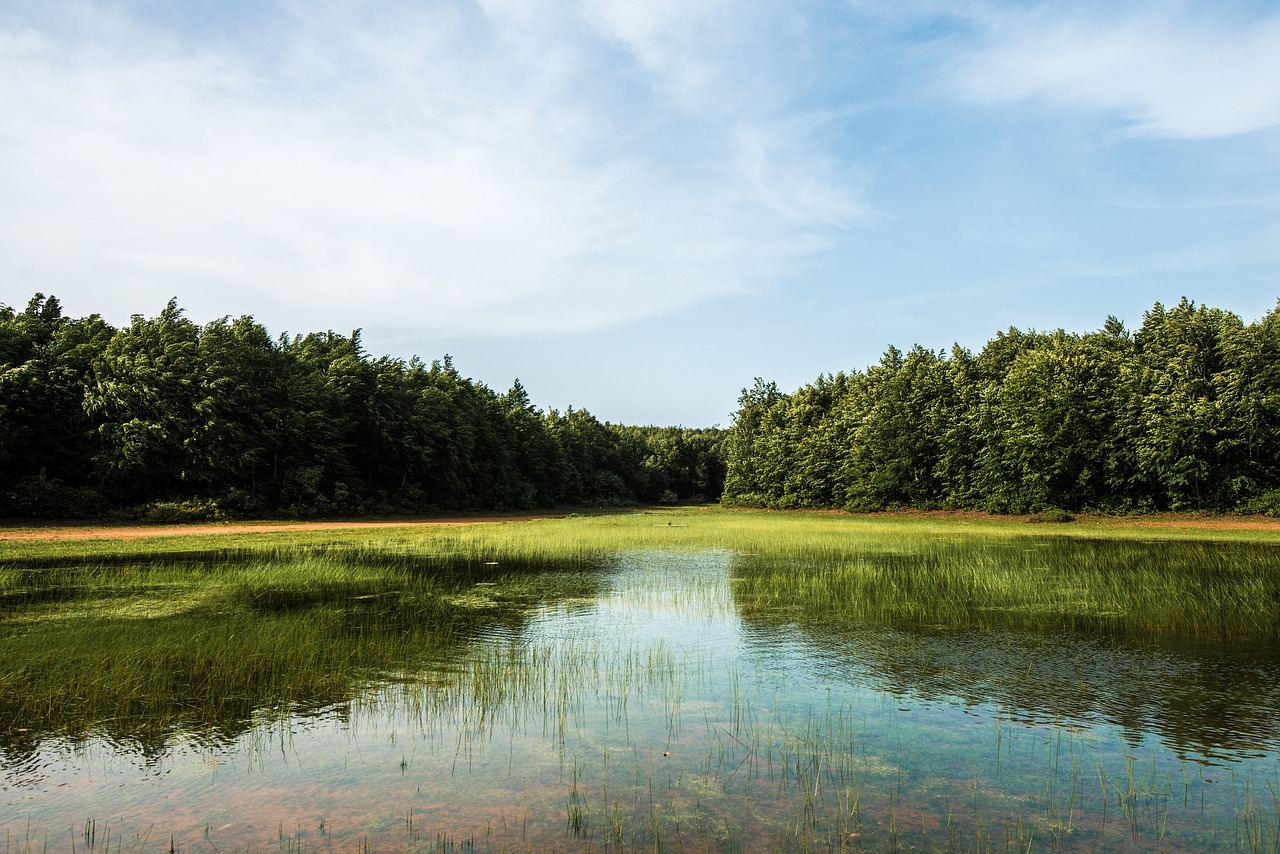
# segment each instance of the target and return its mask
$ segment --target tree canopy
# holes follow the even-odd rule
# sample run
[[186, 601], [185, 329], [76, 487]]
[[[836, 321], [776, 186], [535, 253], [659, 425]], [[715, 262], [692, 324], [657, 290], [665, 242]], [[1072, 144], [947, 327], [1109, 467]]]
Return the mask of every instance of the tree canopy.
[[1280, 304], [1256, 323], [1185, 299], [1171, 309], [1157, 303], [1132, 333], [1113, 315], [1098, 332], [1080, 334], [1010, 330], [996, 334], [977, 355], [955, 345], [949, 353], [916, 347], [905, 353], [891, 347], [878, 364], [860, 371], [826, 376], [787, 395], [760, 379], [744, 393], [726, 440], [726, 503], [772, 507], [833, 507], [864, 510], [898, 507], [979, 509], [1000, 512], [1031, 512], [1052, 508], [1114, 511], [1236, 509], [1280, 512]]
[[83, 516], [109, 511], [249, 515], [385, 514], [667, 500], [700, 496], [746, 506], [875, 509], [903, 507], [1029, 512], [1052, 508], [1110, 511], [1236, 509], [1280, 514], [1280, 304], [1256, 323], [1185, 299], [1169, 309], [1157, 302], [1132, 332], [1114, 316], [1087, 334], [1011, 329], [997, 333], [980, 352], [889, 348], [878, 363], [858, 372], [827, 374], [789, 394], [761, 379], [743, 391], [731, 429], [610, 425], [584, 409], [540, 410], [517, 379], [505, 393], [464, 377], [448, 355], [433, 362], [370, 356], [358, 332], [272, 336], [250, 316], [195, 324], [173, 300], [155, 318], [138, 315], [118, 330], [96, 315], [68, 318], [56, 298], [36, 294], [22, 311], [0, 304], [0, 515]]
[[130, 508], [196, 516], [224, 513], [306, 515], [485, 510], [719, 496], [724, 476], [720, 429], [632, 427], [601, 422], [584, 409], [544, 412], [533, 405], [518, 379], [505, 394], [463, 376], [448, 356], [433, 362], [373, 357], [364, 351], [359, 334], [317, 333], [273, 338], [252, 317], [224, 318], [199, 326], [173, 300], [155, 317], [134, 316], [127, 327], [114, 329], [99, 316], [66, 318], [57, 299], [37, 294], [22, 312], [0, 304], [0, 515], [79, 516]]

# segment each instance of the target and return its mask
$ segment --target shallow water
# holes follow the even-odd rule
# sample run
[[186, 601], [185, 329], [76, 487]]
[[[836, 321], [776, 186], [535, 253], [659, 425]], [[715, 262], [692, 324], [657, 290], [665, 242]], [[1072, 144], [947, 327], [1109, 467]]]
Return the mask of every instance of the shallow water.
[[0, 723], [0, 819], [5, 851], [440, 850], [1010, 850], [1131, 851], [1276, 850], [1280, 832], [1280, 660], [1270, 646], [1144, 642], [1010, 630], [967, 630], [844, 623], [741, 608], [734, 588], [750, 564], [728, 552], [624, 554], [599, 573], [559, 579], [555, 597], [468, 628], [465, 641], [438, 654], [423, 649], [413, 670], [352, 686], [350, 696], [328, 703], [256, 710], [248, 721], [183, 722], [143, 738], [119, 721], [100, 720], [73, 731], [29, 720]]

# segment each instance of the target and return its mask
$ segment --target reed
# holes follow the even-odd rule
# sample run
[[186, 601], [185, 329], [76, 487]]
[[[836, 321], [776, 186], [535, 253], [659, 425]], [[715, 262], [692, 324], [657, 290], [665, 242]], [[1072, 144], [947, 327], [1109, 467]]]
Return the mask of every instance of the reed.
[[114, 541], [21, 541], [6, 543], [0, 572], [0, 703], [11, 720], [52, 720], [73, 731], [93, 720], [141, 720], [150, 709], [152, 725], [164, 728], [193, 715], [209, 721], [241, 719], [249, 708], [343, 701], [366, 679], [420, 665], [426, 652], [444, 654], [484, 623], [515, 621], [534, 604], [590, 591], [610, 553], [634, 549], [734, 551], [733, 602], [747, 616], [835, 625], [868, 621], [946, 627], [1004, 627], [1273, 641], [1280, 636], [1280, 539], [1272, 532], [1204, 532], [1111, 527], [1054, 531], [1009, 521], [763, 513], [696, 508], [460, 527], [235, 534]]
[[1270, 542], [1137, 541], [1129, 539], [1093, 539], [1019, 536], [929, 540], [892, 547], [850, 548], [847, 552], [798, 558], [767, 553], [739, 558], [735, 565], [736, 596], [743, 609], [821, 621], [874, 621], [982, 629], [1000, 627], [1210, 638], [1280, 639], [1280, 547]]
[[[891, 639], [858, 675], [897, 697], [898, 689], [1047, 711], [1061, 720], [1097, 718], [1100, 703], [1073, 691], [1089, 675], [1070, 654], [1057, 659], [1036, 638], [1118, 636], [1243, 647], [1280, 641], [1280, 534], [1075, 524], [1053, 528], [1000, 520], [679, 509], [465, 527], [201, 535], [118, 541], [10, 541], [0, 555], [0, 721], [0, 751], [8, 758], [34, 756], [44, 739], [98, 736], [153, 754], [179, 731], [206, 743], [231, 742], [258, 726], [340, 707], [353, 724], [391, 711], [426, 731], [456, 733], [455, 773], [460, 777], [501, 732], [542, 734], [563, 772], [558, 788], [538, 801], [568, 848], [717, 850], [763, 845], [796, 850], [908, 847], [965, 850], [1102, 848], [1127, 838], [1134, 849], [1199, 832], [1195, 810], [1238, 799], [1219, 841], [1242, 850], [1275, 850], [1278, 789], [1273, 775], [1208, 786], [1165, 764], [1100, 751], [1083, 735], [997, 720], [988, 756], [953, 757], [951, 776], [921, 773], [895, 724], [868, 723], [865, 710], [833, 701], [797, 712], [781, 697], [759, 695], [751, 672], [729, 674], [660, 640], [637, 648], [597, 635], [537, 637], [535, 615], [588, 607], [618, 578], [619, 554], [643, 554], [627, 564], [633, 605], [677, 618], [714, 613], [766, 632], [784, 625], [791, 640], [841, 655], [869, 624]], [[1222, 727], [1150, 710], [1176, 749], [1225, 744]], [[940, 653], [969, 637], [995, 638], [994, 676], [975, 653], [933, 686]], [[691, 553], [717, 562], [719, 575], [666, 589], [657, 582], [665, 561]], [[437, 828], [436, 845], [529, 848], [523, 823], [517, 836]], [[431, 832], [411, 810], [399, 814], [409, 848], [429, 847]], [[1165, 649], [1155, 642], [1119, 648], [1112, 667]], [[282, 850], [303, 850], [308, 839], [281, 832]], [[1062, 706], [1035, 699], [1049, 687]], [[1029, 666], [1037, 654], [1054, 679]], [[1155, 676], [1142, 690], [1161, 700]], [[1006, 674], [1015, 658], [1027, 675]], [[583, 736], [587, 719], [604, 728]], [[1168, 709], [1186, 705], [1169, 693]]]
[[482, 628], [519, 623], [528, 607], [591, 590], [591, 577], [435, 561], [432, 568], [384, 554], [369, 562], [360, 553], [264, 558], [259, 554], [220, 555], [214, 563], [172, 560], [140, 564], [96, 563], [21, 570], [5, 590], [0, 619], [0, 716], [25, 731], [16, 739], [31, 742], [52, 732], [77, 737], [102, 726], [114, 739], [144, 742], [183, 728], [216, 740], [242, 733], [263, 715], [282, 715], [349, 701], [367, 685], [388, 675], [443, 665]]

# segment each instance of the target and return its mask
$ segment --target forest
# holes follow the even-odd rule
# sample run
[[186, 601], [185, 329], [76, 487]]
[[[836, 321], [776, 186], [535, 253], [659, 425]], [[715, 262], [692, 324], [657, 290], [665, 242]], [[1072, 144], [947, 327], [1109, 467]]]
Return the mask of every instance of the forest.
[[823, 376], [788, 395], [761, 379], [743, 393], [725, 444], [727, 471], [723, 502], [744, 506], [838, 508], [863, 511], [906, 507], [972, 509], [999, 512], [1212, 510], [1280, 514], [1280, 303], [1259, 321], [1246, 324], [1236, 314], [1183, 300], [1171, 309], [1156, 303], [1133, 332], [1112, 315], [1100, 330], [1086, 334], [1008, 330], [992, 338], [977, 355], [956, 345], [947, 353], [916, 347], [905, 353], [892, 347], [868, 370]]
[[155, 317], [134, 316], [127, 327], [114, 328], [100, 316], [68, 317], [55, 297], [36, 294], [22, 311], [0, 304], [0, 517], [60, 518], [120, 515], [156, 521], [255, 516], [375, 515], [660, 501], [719, 496], [723, 481], [722, 430], [625, 426], [601, 422], [584, 409], [542, 411], [534, 406], [518, 380], [503, 394], [463, 376], [448, 356], [432, 363], [369, 356], [358, 334], [317, 333], [273, 338], [252, 317], [224, 318], [198, 326], [172, 301]]
[[501, 394], [461, 374], [448, 356], [429, 363], [369, 355], [357, 332], [272, 336], [250, 316], [194, 324], [172, 300], [157, 317], [134, 316], [127, 327], [114, 328], [99, 316], [67, 317], [56, 298], [36, 294], [22, 311], [0, 305], [0, 516], [43, 518], [119, 515], [156, 520], [265, 516], [376, 515], [668, 501], [701, 497], [731, 505], [773, 508], [968, 509], [996, 512], [1210, 510], [1280, 514], [1280, 305], [1248, 325], [1235, 314], [1184, 300], [1169, 309], [1157, 302], [1133, 332], [1114, 316], [1090, 334], [1006, 330], [975, 354], [957, 345], [946, 351], [890, 348], [875, 366], [827, 375], [788, 394], [762, 379], [743, 391], [730, 429], [616, 425], [598, 420], [585, 409], [540, 410], [517, 380]]

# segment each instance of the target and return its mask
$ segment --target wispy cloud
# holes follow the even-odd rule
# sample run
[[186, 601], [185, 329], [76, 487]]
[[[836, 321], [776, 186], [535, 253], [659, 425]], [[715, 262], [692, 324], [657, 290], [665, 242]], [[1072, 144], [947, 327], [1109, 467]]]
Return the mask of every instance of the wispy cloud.
[[84, 293], [86, 309], [149, 310], [175, 292], [198, 312], [251, 310], [301, 327], [338, 326], [390, 316], [428, 330], [510, 332], [583, 329], [666, 312], [750, 287], [824, 244], [825, 236], [860, 216], [859, 182], [847, 167], [817, 157], [822, 124], [785, 99], [725, 99], [728, 55], [700, 48], [732, 31], [731, 11], [713, 3], [632, 8], [599, 0], [581, 7], [486, 0], [470, 3], [362, 5], [339, 3], [285, 5], [270, 39], [210, 39], [87, 4], [63, 19], [0, 18], [0, 150], [0, 258], [37, 272], [30, 284], [66, 297]]
[[1141, 11], [1118, 15], [1108, 3], [1103, 14], [1080, 12], [1080, 7], [1053, 6], [1031, 11], [1003, 11], [982, 16], [989, 27], [985, 44], [967, 55], [956, 70], [958, 86], [968, 98], [989, 103], [1038, 98], [1114, 113], [1130, 123], [1135, 133], [1162, 137], [1203, 139], [1243, 134], [1280, 127], [1280, 13], [1253, 20], [1229, 19], [1212, 8], [1195, 13], [1178, 4], [1158, 4]]

